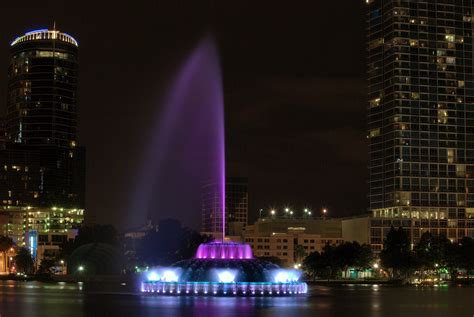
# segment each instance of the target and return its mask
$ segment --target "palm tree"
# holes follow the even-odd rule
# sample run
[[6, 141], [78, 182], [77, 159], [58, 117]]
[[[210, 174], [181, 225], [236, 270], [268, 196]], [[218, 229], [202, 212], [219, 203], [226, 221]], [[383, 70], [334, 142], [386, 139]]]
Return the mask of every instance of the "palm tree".
[[7, 269], [7, 251], [14, 245], [13, 240], [9, 237], [1, 235], [0, 236], [0, 252], [2, 253], [3, 259], [3, 266], [6, 272]]

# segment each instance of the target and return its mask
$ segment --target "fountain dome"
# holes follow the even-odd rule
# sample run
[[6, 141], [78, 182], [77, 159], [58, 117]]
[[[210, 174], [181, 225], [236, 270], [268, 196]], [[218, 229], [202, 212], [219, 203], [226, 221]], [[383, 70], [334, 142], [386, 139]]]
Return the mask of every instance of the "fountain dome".
[[300, 270], [284, 269], [270, 262], [254, 258], [250, 246], [246, 244], [231, 242], [213, 242], [200, 245], [194, 258], [177, 262], [171, 266], [152, 269], [142, 283], [141, 288], [143, 292], [169, 295], [174, 294], [216, 295], [263, 296], [278, 296], [298, 294], [303, 294], [307, 292], [307, 284], [299, 281], [301, 274]]

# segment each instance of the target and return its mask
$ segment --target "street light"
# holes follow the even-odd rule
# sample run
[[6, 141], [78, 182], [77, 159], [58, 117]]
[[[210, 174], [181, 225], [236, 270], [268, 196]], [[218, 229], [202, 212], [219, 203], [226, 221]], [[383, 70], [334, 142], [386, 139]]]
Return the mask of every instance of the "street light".
[[271, 210], [271, 215], [274, 216], [276, 212], [275, 210]]
[[82, 272], [83, 270], [84, 272], [84, 266], [80, 265], [78, 268], [78, 271]]

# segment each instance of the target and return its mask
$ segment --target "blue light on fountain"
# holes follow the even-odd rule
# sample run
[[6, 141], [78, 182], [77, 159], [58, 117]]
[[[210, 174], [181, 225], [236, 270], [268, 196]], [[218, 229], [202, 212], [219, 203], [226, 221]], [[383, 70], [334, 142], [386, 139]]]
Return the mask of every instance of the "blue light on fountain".
[[200, 246], [194, 258], [178, 262], [170, 267], [163, 267], [149, 272], [145, 281], [142, 282], [141, 292], [169, 295], [195, 295], [218, 296], [285, 296], [303, 294], [307, 293], [307, 284], [300, 281], [301, 271], [293, 269], [284, 269], [272, 263], [254, 258], [248, 245], [234, 242], [212, 242]]

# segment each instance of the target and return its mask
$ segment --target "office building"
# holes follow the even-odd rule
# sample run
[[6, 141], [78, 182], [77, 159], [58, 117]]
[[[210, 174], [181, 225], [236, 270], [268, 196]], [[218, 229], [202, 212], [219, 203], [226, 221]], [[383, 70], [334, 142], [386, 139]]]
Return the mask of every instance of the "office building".
[[[248, 179], [241, 177], [227, 177], [225, 186], [226, 204], [225, 208], [226, 214], [226, 235], [239, 236], [246, 227], [248, 220]], [[210, 183], [203, 186], [202, 203], [202, 232], [210, 234], [217, 238], [222, 236], [222, 209], [221, 194], [219, 190], [219, 186], [215, 183]]]
[[8, 73], [7, 108], [6, 116], [1, 131], [0, 168], [0, 229], [20, 246], [28, 246], [36, 260], [57, 252], [63, 242], [74, 237], [84, 220], [85, 198], [85, 148], [77, 145], [77, 94], [78, 72], [78, 43], [73, 37], [57, 30], [40, 29], [18, 37], [11, 43]]
[[375, 250], [381, 250], [385, 235], [392, 225], [406, 227], [413, 244], [426, 231], [446, 235], [454, 241], [466, 235], [474, 237], [474, 217], [474, 96], [472, 30], [472, 1], [429, 1], [367, 0], [367, 39], [369, 173], [369, 191], [370, 207], [373, 217], [370, 221], [371, 243]]
[[9, 140], [16, 143], [40, 145], [54, 145], [64, 147], [75, 147], [77, 140], [77, 91], [78, 69], [78, 42], [71, 36], [56, 30], [41, 29], [27, 33], [15, 39], [11, 44], [10, 64], [8, 70], [8, 83], [6, 129]]

